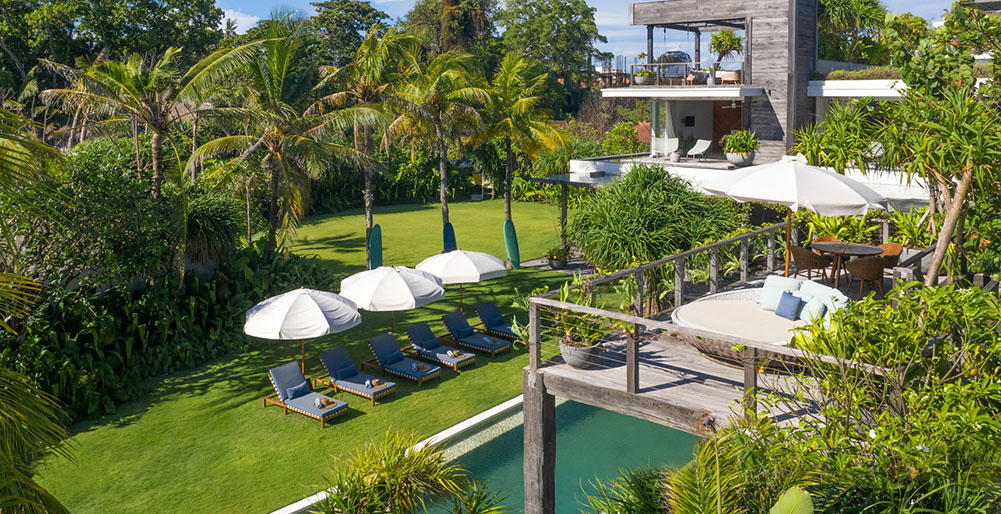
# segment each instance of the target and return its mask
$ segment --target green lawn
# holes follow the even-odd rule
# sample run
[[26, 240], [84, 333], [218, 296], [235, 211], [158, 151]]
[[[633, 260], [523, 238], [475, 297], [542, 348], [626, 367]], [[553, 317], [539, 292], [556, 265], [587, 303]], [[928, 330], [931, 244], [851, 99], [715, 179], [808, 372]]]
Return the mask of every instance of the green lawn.
[[[528, 361], [523, 347], [494, 359], [478, 355], [476, 366], [459, 374], [449, 371], [420, 389], [401, 381], [399, 394], [371, 408], [365, 399], [340, 393], [337, 397], [350, 403], [350, 412], [322, 431], [318, 422], [293, 413], [285, 417], [277, 406], [262, 407], [261, 398], [272, 391], [265, 370], [277, 364], [299, 358], [298, 342], [264, 344], [254, 351], [213, 361], [196, 369], [151, 381], [149, 395], [120, 406], [116, 415], [75, 424], [76, 464], [56, 459], [43, 466], [40, 481], [75, 513], [226, 512], [267, 512], [313, 493], [322, 486], [324, 474], [339, 456], [393, 428], [428, 436], [521, 392], [521, 369]], [[392, 214], [376, 214], [383, 227], [387, 263], [413, 264], [440, 249], [440, 216], [436, 207], [394, 208]], [[303, 246], [296, 251], [319, 254], [337, 273], [360, 267], [364, 253], [359, 233], [364, 229], [363, 217], [356, 214], [313, 219], [302, 229]], [[451, 213], [461, 247], [504, 255], [501, 233], [503, 203], [495, 201], [454, 205]], [[541, 285], [555, 286], [567, 276], [527, 269], [512, 272], [505, 278], [465, 288], [467, 305], [492, 298], [509, 315], [516, 287], [524, 292]], [[307, 375], [321, 372], [316, 354], [337, 345], [347, 345], [357, 362], [370, 356], [365, 339], [388, 330], [389, 313], [364, 313], [361, 327], [307, 344]], [[556, 235], [550, 206], [517, 204], [515, 214], [522, 236], [522, 256], [537, 256], [548, 244], [545, 234]], [[435, 331], [443, 331], [439, 316], [457, 308], [457, 294], [451, 289], [444, 300], [418, 310], [396, 315], [397, 326], [420, 320], [431, 321]]]
[[[374, 215], [374, 222], [380, 225], [382, 230], [384, 264], [414, 266], [426, 257], [441, 252], [443, 243], [440, 206], [434, 205], [407, 205], [377, 208]], [[309, 218], [300, 227], [296, 252], [305, 255], [316, 255], [337, 275], [346, 275], [362, 270], [365, 266], [364, 221], [361, 210], [353, 210], [342, 214]], [[466, 250], [485, 252], [506, 260], [503, 232], [503, 201], [499, 199], [490, 201], [454, 203], [450, 204], [450, 218], [459, 248]], [[515, 202], [512, 207], [522, 261], [541, 256], [543, 252], [559, 244], [559, 207], [542, 204]]]

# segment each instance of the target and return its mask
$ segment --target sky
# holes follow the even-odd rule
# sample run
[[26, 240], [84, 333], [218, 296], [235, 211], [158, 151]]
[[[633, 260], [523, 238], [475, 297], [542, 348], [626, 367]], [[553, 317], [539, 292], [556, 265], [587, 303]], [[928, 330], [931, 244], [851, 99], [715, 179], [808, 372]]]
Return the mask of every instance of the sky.
[[[598, 44], [599, 50], [631, 58], [646, 48], [646, 36], [644, 27], [627, 25], [628, 2], [620, 0], [587, 0], [589, 5], [596, 8], [596, 22], [600, 33], [608, 39], [608, 44]], [[226, 17], [235, 20], [241, 32], [254, 25], [259, 20], [267, 17], [273, 7], [285, 6], [300, 10], [308, 15], [315, 11], [308, 0], [217, 0], [217, 5], [224, 10]], [[883, 0], [889, 10], [895, 13], [910, 12], [930, 20], [941, 19], [943, 12], [950, 7], [952, 0]], [[677, 31], [655, 33], [655, 53], [679, 49], [691, 52], [692, 44], [685, 34]], [[394, 18], [402, 17], [413, 4], [414, 0], [371, 0], [374, 5]], [[702, 55], [709, 55], [704, 47]]]

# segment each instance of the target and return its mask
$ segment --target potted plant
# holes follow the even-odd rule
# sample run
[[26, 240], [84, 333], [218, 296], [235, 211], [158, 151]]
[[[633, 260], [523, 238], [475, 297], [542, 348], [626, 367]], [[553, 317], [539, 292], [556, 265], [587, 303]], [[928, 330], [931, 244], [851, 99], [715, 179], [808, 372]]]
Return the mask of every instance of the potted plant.
[[[554, 313], [555, 328], [559, 337], [560, 353], [563, 359], [568, 365], [580, 369], [585, 369], [591, 366], [593, 360], [601, 351], [601, 345], [600, 340], [609, 332], [604, 326], [597, 316], [578, 312], [561, 311]], [[560, 290], [560, 301], [572, 303], [589, 307], [595, 307], [593, 293], [577, 274], [572, 282], [580, 288], [571, 290], [571, 282], [564, 283]]]
[[634, 75], [635, 85], [647, 85], [652, 83], [654, 75], [653, 70], [645, 69], [638, 72]]
[[732, 31], [721, 31], [713, 33], [709, 46], [709, 50], [717, 56], [717, 60], [716, 64], [712, 69], [713, 84], [717, 82], [716, 72], [720, 70], [722, 61], [734, 55], [742, 55], [743, 51], [743, 38]]
[[569, 252], [564, 246], [557, 246], [545, 252], [544, 255], [550, 268], [555, 269], [563, 269], [566, 267], [569, 256]]
[[728, 161], [736, 166], [741, 167], [750, 165], [753, 161], [755, 155], [755, 151], [759, 144], [756, 134], [752, 131], [746, 130], [742, 130], [723, 136], [720, 141]]

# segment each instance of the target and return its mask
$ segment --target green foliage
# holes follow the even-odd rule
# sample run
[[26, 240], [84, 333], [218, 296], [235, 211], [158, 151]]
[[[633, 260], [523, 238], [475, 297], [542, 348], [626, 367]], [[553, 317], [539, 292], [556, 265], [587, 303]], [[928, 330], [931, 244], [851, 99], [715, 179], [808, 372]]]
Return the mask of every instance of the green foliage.
[[799, 487], [795, 487], [788, 490], [781, 495], [777, 503], [769, 510], [769, 514], [814, 514], [814, 508], [812, 499], [809, 493]]
[[755, 151], [759, 144], [758, 139], [754, 131], [745, 130], [741, 130], [734, 133], [722, 136], [720, 143], [723, 147], [725, 152], [730, 153], [743, 153]]
[[316, 10], [316, 14], [311, 17], [310, 22], [324, 52], [322, 56], [318, 56], [317, 61], [328, 62], [337, 67], [345, 66], [353, 60], [356, 51], [362, 42], [363, 36], [373, 25], [387, 21], [389, 17], [386, 13], [374, 8], [369, 2], [360, 0], [322, 0], [310, 3]]
[[878, 152], [881, 147], [879, 143], [874, 143], [874, 134], [878, 134], [882, 113], [887, 107], [866, 98], [845, 103], [831, 102], [825, 119], [819, 125], [809, 125], [793, 132], [796, 140], [793, 150], [803, 154], [812, 165], [831, 167], [842, 174], [848, 168], [855, 168], [865, 171], [872, 167], [870, 163], [879, 157]]
[[882, 32], [887, 12], [885, 5], [879, 0], [820, 0], [819, 5], [818, 42], [819, 47], [818, 51], [820, 59], [871, 64], [875, 65], [884, 64], [888, 61], [888, 51], [886, 47], [886, 39]]
[[919, 209], [908, 211], [901, 211], [895, 210], [890, 213], [891, 219], [896, 230], [892, 238], [893, 241], [909, 248], [926, 248], [935, 242], [935, 236], [928, 231], [929, 223], [927, 219], [927, 209]]
[[561, 246], [557, 246], [548, 250], [543, 253], [543, 257], [547, 259], [558, 259], [565, 260], [569, 258], [569, 252], [566, 247]]
[[636, 166], [624, 178], [596, 192], [587, 202], [574, 212], [568, 227], [568, 235], [585, 258], [600, 268], [608, 270], [623, 269], [637, 263], [648, 262], [674, 253], [692, 248], [704, 241], [717, 239], [737, 228], [739, 217], [729, 202], [700, 194], [679, 178], [667, 175], [659, 166]]
[[733, 31], [724, 30], [712, 33], [709, 45], [709, 51], [717, 55], [717, 62], [723, 61], [729, 57], [735, 55], [742, 55], [743, 51], [744, 38]]
[[460, 494], [452, 498], [450, 511], [454, 514], [502, 514], [510, 512], [515, 512], [515, 510], [507, 507], [503, 503], [507, 497], [501, 497], [498, 493], [490, 491], [485, 484], [477, 480], [473, 479]]
[[647, 150], [647, 145], [638, 140], [635, 124], [624, 121], [616, 124], [605, 135], [601, 145], [601, 150], [603, 155], [622, 155], [640, 153]]
[[208, 263], [213, 262], [218, 263], [223, 262], [237, 246], [237, 242], [244, 228], [244, 222], [239, 206], [233, 198], [216, 193], [203, 191], [194, 191], [189, 193], [187, 200], [187, 218], [185, 250], [188, 262]]
[[147, 378], [193, 367], [205, 361], [243, 348], [247, 342], [241, 331], [246, 310], [265, 297], [301, 286], [325, 288], [331, 285], [329, 275], [313, 262], [296, 257], [268, 262], [260, 248], [255, 247], [241, 252], [218, 266], [211, 281], [191, 272], [182, 278], [166, 274], [141, 291], [131, 291], [126, 287], [50, 291], [44, 302], [37, 306], [18, 337], [0, 336], [0, 364], [26, 375], [65, 404], [74, 416], [113, 412], [116, 404], [138, 397], [145, 391], [140, 385]]
[[812, 240], [818, 236], [835, 237], [842, 241], [868, 244], [872, 243], [880, 226], [869, 222], [866, 216], [825, 217], [812, 214], [809, 219], [808, 224], [809, 233], [808, 240]]
[[440, 446], [430, 445], [417, 446], [419, 438], [388, 432], [381, 441], [374, 441], [355, 450], [353, 455], [333, 469], [332, 475], [328, 480], [330, 493], [318, 506], [318, 511], [325, 514], [397, 512], [403, 514], [425, 511], [427, 503], [460, 495], [466, 479], [466, 472], [458, 465], [445, 462]]
[[596, 478], [593, 482], [589, 482], [589, 488], [584, 488], [584, 506], [591, 512], [598, 514], [658, 514], [663, 512], [664, 499], [661, 481], [663, 477], [661, 472], [651, 469], [633, 469], [621, 471], [620, 476], [609, 482], [604, 482]]
[[979, 199], [970, 209], [965, 224], [967, 232], [965, 238], [964, 251], [969, 261], [969, 267], [971, 272], [992, 273], [998, 273], [1001, 269], [1001, 197]]

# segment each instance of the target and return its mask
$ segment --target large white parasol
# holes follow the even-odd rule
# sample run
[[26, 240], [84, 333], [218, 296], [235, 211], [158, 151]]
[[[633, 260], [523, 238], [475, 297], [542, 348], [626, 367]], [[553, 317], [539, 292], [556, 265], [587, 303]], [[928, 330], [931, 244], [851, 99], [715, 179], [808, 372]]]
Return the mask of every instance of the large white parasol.
[[400, 311], [418, 308], [436, 301], [444, 297], [441, 279], [427, 272], [400, 266], [383, 266], [375, 269], [361, 272], [350, 276], [342, 280], [340, 294], [353, 302], [361, 309], [372, 311]]
[[785, 156], [778, 162], [750, 167], [730, 172], [702, 185], [702, 189], [710, 193], [743, 202], [752, 201], [782, 205], [788, 207], [786, 238], [786, 276], [789, 270], [789, 241], [791, 225], [791, 212], [804, 208], [822, 216], [836, 216], [863, 215], [871, 209], [886, 209], [887, 202], [883, 196], [857, 181], [829, 170], [809, 165], [807, 159], [801, 154], [794, 156]]
[[435, 255], [424, 260], [416, 266], [418, 270], [427, 272], [440, 278], [443, 284], [459, 284], [460, 292], [460, 312], [462, 309], [462, 283], [475, 283], [505, 276], [507, 272], [505, 262], [500, 259], [486, 253], [458, 250], [449, 252]]
[[358, 325], [361, 319], [354, 302], [334, 293], [301, 288], [263, 300], [247, 311], [244, 328], [246, 334], [255, 337], [274, 340], [300, 340], [302, 348], [302, 367], [304, 372], [304, 340], [344, 331]]

